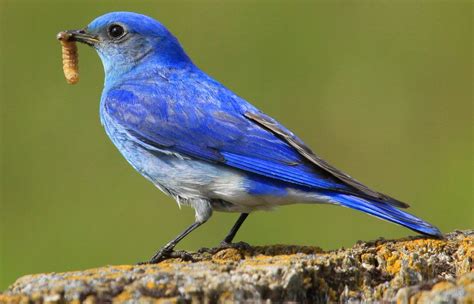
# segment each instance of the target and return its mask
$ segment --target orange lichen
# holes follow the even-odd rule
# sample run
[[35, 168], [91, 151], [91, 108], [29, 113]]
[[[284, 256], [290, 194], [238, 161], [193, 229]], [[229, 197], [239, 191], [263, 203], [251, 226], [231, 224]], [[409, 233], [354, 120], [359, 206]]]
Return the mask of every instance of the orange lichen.
[[169, 298], [159, 299], [154, 303], [159, 304], [171, 304], [179, 303], [183, 302], [181, 301], [176, 297], [171, 297]]
[[405, 242], [400, 243], [399, 246], [404, 249], [407, 250], [416, 250], [425, 249], [429, 248], [433, 250], [441, 249], [446, 245], [446, 241], [434, 239], [416, 239], [418, 240], [413, 240]]
[[30, 303], [29, 298], [25, 296], [19, 295], [4, 295], [0, 294], [0, 303], [22, 304], [26, 304]]
[[417, 256], [431, 252], [442, 252], [448, 244], [447, 240], [429, 239], [415, 239], [411, 240], [405, 240], [397, 242], [398, 243], [384, 242], [378, 243], [376, 248], [377, 254], [385, 263], [385, 269], [389, 274], [394, 275], [400, 272], [402, 266], [402, 262], [406, 262], [406, 265], [410, 268], [417, 271], [423, 271], [423, 265], [419, 263], [419, 261], [413, 259], [412, 253], [416, 252]]
[[97, 297], [93, 295], [90, 295], [86, 297], [87, 298], [83, 300], [85, 301], [75, 300], [70, 303], [72, 304], [95, 304], [99, 302], [97, 299]]
[[292, 261], [296, 258], [295, 255], [284, 255], [272, 256], [262, 255], [259, 255], [255, 256], [246, 258], [244, 265], [247, 266], [257, 266], [261, 267], [273, 265], [286, 266], [290, 265]]
[[442, 291], [450, 289], [454, 287], [456, 285], [450, 282], [446, 281], [444, 282], [440, 282], [436, 284], [432, 287], [431, 291]]
[[119, 295], [114, 298], [114, 301], [120, 303], [125, 302], [132, 299], [132, 296], [130, 292], [126, 290], [122, 292]]
[[240, 261], [243, 257], [241, 253], [238, 249], [232, 248], [228, 248], [218, 252], [212, 256], [212, 260], [215, 262], [221, 263], [225, 263], [231, 261], [236, 261], [234, 262]]
[[146, 284], [146, 288], [150, 289], [154, 289], [156, 286], [156, 285], [154, 281], [148, 281]]
[[233, 299], [234, 299], [234, 295], [230, 292], [228, 291], [223, 291], [219, 297], [219, 303], [230, 303], [234, 302]]
[[401, 268], [402, 262], [399, 256], [397, 255], [391, 255], [387, 260], [387, 264], [386, 268], [387, 272], [393, 275], [397, 274], [399, 272]]

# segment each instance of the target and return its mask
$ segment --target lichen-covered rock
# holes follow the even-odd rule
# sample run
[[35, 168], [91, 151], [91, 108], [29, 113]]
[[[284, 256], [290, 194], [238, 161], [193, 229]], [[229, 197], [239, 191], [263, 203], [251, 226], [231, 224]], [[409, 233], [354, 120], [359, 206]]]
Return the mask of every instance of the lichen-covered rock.
[[286, 246], [281, 245], [257, 247], [246, 246], [194, 253], [190, 256], [191, 260], [170, 259], [155, 265], [110, 266], [82, 271], [30, 275], [20, 278], [6, 291], [0, 295], [0, 303], [57, 303], [72, 302], [99, 303], [204, 302], [208, 303], [235, 302], [291, 301], [304, 302], [321, 302], [396, 301], [400, 303], [443, 303], [448, 302], [474, 303], [474, 231], [458, 231], [447, 235], [443, 240], [412, 238], [393, 241], [381, 240], [370, 242], [359, 242], [351, 248], [325, 252], [316, 247]]

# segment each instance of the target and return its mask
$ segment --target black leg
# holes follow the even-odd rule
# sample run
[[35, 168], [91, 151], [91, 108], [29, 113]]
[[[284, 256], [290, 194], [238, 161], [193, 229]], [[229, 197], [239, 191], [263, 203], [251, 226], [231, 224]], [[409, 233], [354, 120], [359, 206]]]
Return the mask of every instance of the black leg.
[[196, 221], [186, 229], [174, 239], [168, 243], [162, 248], [157, 252], [155, 254], [150, 260], [148, 263], [152, 264], [157, 263], [167, 258], [173, 250], [176, 245], [185, 237], [194, 230], [204, 223], [206, 221], [202, 221], [200, 222]]
[[231, 244], [236, 234], [241, 226], [248, 216], [250, 214], [246, 213], [241, 213], [240, 217], [238, 219], [228, 234], [225, 238], [221, 243], [222, 245], [226, 245]]

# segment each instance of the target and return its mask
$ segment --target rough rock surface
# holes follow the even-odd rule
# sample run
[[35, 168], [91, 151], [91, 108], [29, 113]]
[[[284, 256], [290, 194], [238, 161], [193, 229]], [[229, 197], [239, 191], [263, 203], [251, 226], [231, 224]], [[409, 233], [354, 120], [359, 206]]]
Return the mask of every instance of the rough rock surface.
[[474, 303], [474, 230], [468, 231], [457, 231], [449, 234], [442, 240], [419, 238], [411, 238], [392, 241], [382, 239], [370, 242], [359, 242], [351, 248], [332, 251], [323, 251], [316, 247], [288, 246], [281, 245], [257, 247], [244, 246], [204, 252], [192, 253], [192, 260], [171, 259], [155, 265], [135, 265], [111, 266], [81, 271], [30, 275], [20, 278], [0, 296], [0, 303], [56, 303], [73, 302], [100, 303], [197, 302], [213, 303], [232, 302], [245, 302], [254, 303], [271, 301], [278, 302], [292, 301], [309, 303], [322, 302], [396, 301], [402, 303], [444, 303], [449, 302]]

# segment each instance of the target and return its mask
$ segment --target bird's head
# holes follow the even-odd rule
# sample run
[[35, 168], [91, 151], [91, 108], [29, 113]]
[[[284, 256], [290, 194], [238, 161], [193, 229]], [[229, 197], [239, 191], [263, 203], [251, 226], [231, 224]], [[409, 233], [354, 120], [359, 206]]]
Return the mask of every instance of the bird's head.
[[106, 74], [120, 74], [132, 69], [144, 62], [150, 65], [154, 64], [165, 67], [176, 67], [185, 64], [191, 63], [190, 59], [185, 53], [176, 38], [159, 22], [147, 16], [135, 13], [127, 12], [113, 12], [101, 16], [92, 21], [86, 28], [79, 30], [67, 31], [70, 35], [70, 40], [81, 42], [90, 45], [96, 49], [103, 63]]

